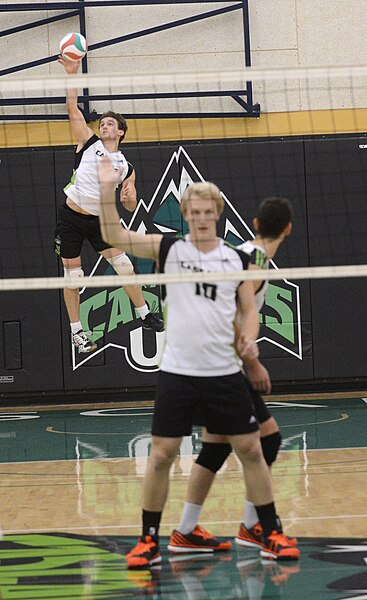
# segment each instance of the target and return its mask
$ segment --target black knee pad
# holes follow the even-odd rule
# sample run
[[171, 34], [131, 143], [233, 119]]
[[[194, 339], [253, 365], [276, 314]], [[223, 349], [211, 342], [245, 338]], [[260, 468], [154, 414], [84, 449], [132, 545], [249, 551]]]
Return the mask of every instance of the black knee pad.
[[282, 437], [279, 431], [275, 433], [267, 436], [261, 437], [261, 443], [264, 457], [266, 462], [268, 466], [271, 466], [275, 461], [279, 450], [281, 445]]
[[203, 442], [201, 451], [196, 461], [196, 463], [206, 468], [215, 474], [221, 468], [230, 453], [231, 453], [232, 449], [231, 445], [227, 443], [217, 443]]

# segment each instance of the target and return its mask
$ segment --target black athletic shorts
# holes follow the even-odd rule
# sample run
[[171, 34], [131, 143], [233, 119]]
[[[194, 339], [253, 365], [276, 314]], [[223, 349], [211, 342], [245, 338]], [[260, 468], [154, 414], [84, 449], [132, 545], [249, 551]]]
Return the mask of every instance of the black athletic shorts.
[[236, 435], [254, 432], [258, 430], [258, 426], [252, 401], [242, 373], [215, 377], [198, 377], [174, 374], [160, 371], [158, 377], [158, 381], [152, 427], [152, 435], [163, 437], [179, 437], [191, 434], [192, 426], [195, 421], [194, 416], [198, 410], [203, 415], [204, 423], [209, 433], [227, 435]]
[[55, 252], [64, 258], [75, 258], [80, 256], [84, 240], [88, 240], [94, 249], [98, 252], [111, 248], [102, 238], [98, 216], [80, 214], [73, 210], [66, 203], [59, 208], [58, 221], [55, 232]]
[[[262, 424], [268, 420], [272, 416], [265, 403], [261, 395], [258, 391], [254, 389], [252, 385], [247, 378], [243, 374], [244, 383], [246, 387], [247, 391], [245, 399], [246, 402], [248, 396], [250, 396], [255, 410], [255, 415], [257, 419], [258, 423]], [[195, 411], [193, 424], [198, 425], [205, 426], [205, 417], [200, 406]]]
[[255, 390], [249, 381], [245, 378], [246, 385], [253, 402], [257, 419], [260, 424], [261, 424], [268, 420], [272, 416], [263, 399], [259, 391]]

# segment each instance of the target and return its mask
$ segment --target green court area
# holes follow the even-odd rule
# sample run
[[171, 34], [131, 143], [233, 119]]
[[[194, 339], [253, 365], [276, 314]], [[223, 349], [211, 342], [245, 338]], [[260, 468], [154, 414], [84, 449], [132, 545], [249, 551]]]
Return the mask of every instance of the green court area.
[[104, 537], [63, 534], [30, 534], [26, 535], [8, 535], [0, 544], [0, 587], [2, 599], [33, 600], [47, 599], [84, 600], [119, 600], [124, 598], [174, 600], [231, 600], [238, 599], [261, 600], [361, 600], [366, 598], [366, 569], [367, 546], [354, 541], [339, 539], [302, 539], [298, 541], [302, 552], [302, 560], [275, 563], [270, 561], [261, 561], [258, 552], [250, 549], [235, 549], [231, 552], [209, 556], [197, 555], [168, 555], [165, 549], [167, 540], [162, 538], [162, 562], [159, 568], [141, 571], [128, 571], [123, 557], [135, 543], [135, 539], [130, 537], [108, 536]]
[[[76, 445], [81, 458], [109, 458], [144, 456], [148, 454], [152, 408], [138, 406], [134, 408], [108, 408], [72, 410], [56, 410], [26, 411], [17, 413], [0, 413], [0, 462], [9, 462], [55, 460], [70, 460], [76, 458]], [[283, 450], [302, 449], [349, 448], [366, 446], [365, 422], [367, 406], [365, 398], [324, 399], [319, 401], [316, 396], [313, 400], [279, 402], [273, 401], [267, 405], [278, 421], [283, 437]], [[191, 439], [186, 439], [180, 454], [197, 454], [200, 448], [201, 428], [195, 427]]]

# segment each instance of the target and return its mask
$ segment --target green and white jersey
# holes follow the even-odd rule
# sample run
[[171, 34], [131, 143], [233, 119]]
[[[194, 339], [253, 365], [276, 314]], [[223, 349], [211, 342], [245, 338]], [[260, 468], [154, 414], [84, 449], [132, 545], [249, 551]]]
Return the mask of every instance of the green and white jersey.
[[[220, 376], [234, 374], [240, 370], [234, 351], [234, 329], [233, 324], [236, 312], [236, 292], [242, 280], [218, 281], [211, 283], [197, 283], [191, 282], [167, 284], [164, 287], [164, 300], [166, 311], [166, 337], [164, 351], [160, 367], [163, 371], [178, 374], [202, 377]], [[203, 272], [220, 272], [240, 271], [247, 269], [249, 261], [248, 255], [229, 245], [219, 238], [217, 247], [209, 253], [203, 253], [193, 246], [188, 235], [184, 238], [172, 237], [163, 237], [160, 247], [159, 266], [161, 272], [176, 274]]]
[[[269, 260], [264, 249], [253, 242], [254, 241], [249, 240], [238, 246], [238, 248], [250, 256], [250, 264], [254, 264], [261, 269], [269, 269]], [[268, 288], [269, 282], [268, 280], [264, 280], [255, 295], [256, 306], [259, 312], [260, 311], [265, 301], [266, 293]]]
[[104, 156], [108, 156], [111, 160], [115, 170], [123, 169], [121, 174], [120, 183], [133, 172], [129, 168], [129, 164], [120, 150], [111, 153], [107, 151], [99, 137], [97, 135], [93, 135], [75, 156], [75, 164], [72, 178], [70, 182], [64, 189], [65, 194], [82, 209], [93, 215], [98, 216], [100, 209], [100, 187], [98, 177], [98, 163]]

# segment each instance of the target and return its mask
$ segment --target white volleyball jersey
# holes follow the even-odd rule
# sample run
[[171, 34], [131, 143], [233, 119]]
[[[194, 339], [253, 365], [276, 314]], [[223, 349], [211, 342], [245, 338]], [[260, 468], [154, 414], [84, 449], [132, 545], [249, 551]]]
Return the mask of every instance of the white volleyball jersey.
[[99, 137], [97, 135], [93, 135], [75, 156], [75, 165], [72, 177], [70, 183], [63, 189], [66, 195], [81, 208], [93, 215], [98, 216], [100, 209], [100, 188], [98, 176], [98, 163], [104, 156], [108, 156], [111, 160], [113, 165], [116, 170], [123, 168], [120, 183], [124, 180], [129, 173], [129, 166], [125, 157], [121, 151], [111, 153], [107, 151]]
[[[233, 374], [240, 370], [234, 350], [234, 329], [233, 324], [236, 312], [236, 293], [241, 280], [219, 281], [212, 283], [178, 283], [165, 285], [166, 331], [165, 347], [160, 367], [163, 371], [178, 374], [209, 377]], [[163, 237], [160, 248], [159, 267], [161, 272], [172, 273], [212, 272], [217, 271], [227, 272], [247, 269], [249, 256], [218, 238], [218, 246], [210, 253], [202, 253], [193, 245], [188, 234], [185, 238]]]
[[[261, 247], [256, 245], [253, 241], [249, 240], [238, 246], [238, 248], [250, 256], [250, 264], [254, 264], [261, 269], [269, 269], [269, 260], [267, 257], [265, 250]], [[264, 280], [255, 295], [256, 306], [259, 312], [260, 311], [265, 301], [266, 293], [268, 288], [269, 282], [268, 280]]]

